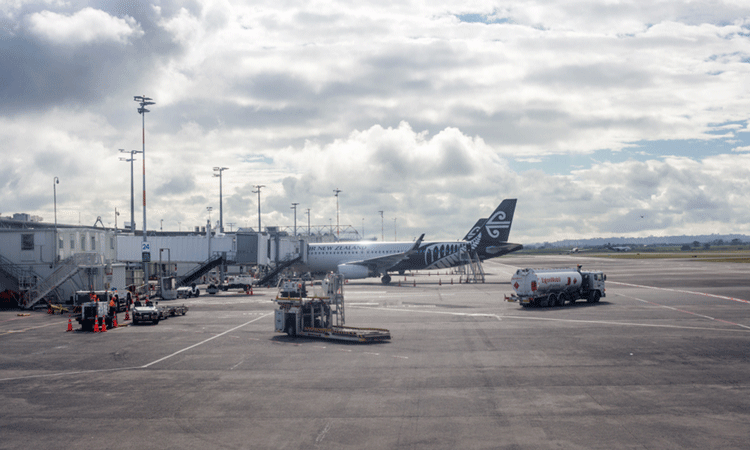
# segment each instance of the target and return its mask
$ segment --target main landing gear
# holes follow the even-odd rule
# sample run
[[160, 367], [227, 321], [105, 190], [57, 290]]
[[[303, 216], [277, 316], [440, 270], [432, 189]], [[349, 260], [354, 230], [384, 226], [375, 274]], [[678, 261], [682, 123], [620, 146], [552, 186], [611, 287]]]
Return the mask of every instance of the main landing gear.
[[386, 285], [390, 283], [391, 279], [391, 278], [387, 273], [383, 275], [381, 279], [382, 284]]

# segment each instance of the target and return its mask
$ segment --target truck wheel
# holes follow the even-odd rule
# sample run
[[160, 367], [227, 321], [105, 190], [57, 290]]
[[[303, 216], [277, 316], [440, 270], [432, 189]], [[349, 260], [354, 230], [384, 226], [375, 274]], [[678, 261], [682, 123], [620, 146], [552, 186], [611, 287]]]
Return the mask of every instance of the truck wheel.
[[554, 306], [557, 302], [557, 296], [554, 294], [550, 294], [545, 305], [550, 307]]
[[598, 303], [600, 300], [601, 295], [599, 291], [595, 291], [594, 299], [594, 303]]
[[590, 291], [587, 301], [589, 303], [595, 303], [599, 301], [600, 295], [599, 291], [592, 291], [591, 293]]
[[568, 298], [568, 295], [565, 293], [561, 293], [558, 298], [557, 305], [561, 307], [564, 306]]

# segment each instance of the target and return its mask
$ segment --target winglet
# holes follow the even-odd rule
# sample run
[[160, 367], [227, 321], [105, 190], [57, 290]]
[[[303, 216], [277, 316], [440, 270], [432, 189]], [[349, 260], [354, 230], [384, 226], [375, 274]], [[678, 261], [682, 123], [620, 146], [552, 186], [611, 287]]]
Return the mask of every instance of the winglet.
[[410, 251], [416, 251], [419, 247], [420, 246], [425, 235], [424, 232], [416, 241], [414, 245], [411, 249]]

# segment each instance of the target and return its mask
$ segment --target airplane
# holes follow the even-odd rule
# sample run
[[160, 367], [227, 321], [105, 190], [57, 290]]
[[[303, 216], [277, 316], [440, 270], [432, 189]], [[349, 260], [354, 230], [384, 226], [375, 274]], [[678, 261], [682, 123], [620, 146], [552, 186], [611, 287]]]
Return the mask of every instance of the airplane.
[[632, 250], [631, 247], [627, 246], [612, 246], [610, 245], [606, 248], [608, 248], [611, 250], [618, 252], [627, 252]]
[[480, 260], [496, 257], [523, 248], [521, 244], [507, 243], [517, 199], [507, 199], [502, 202], [488, 219], [479, 219], [462, 241], [423, 242], [424, 233], [415, 243], [366, 241], [331, 243], [309, 243], [308, 248], [307, 264], [296, 265], [298, 270], [314, 273], [324, 273], [335, 271], [343, 275], [347, 279], [359, 279], [380, 276], [383, 284], [390, 284], [391, 278], [388, 272], [403, 273], [407, 270], [421, 270], [446, 268], [465, 264], [462, 255], [473, 251]]

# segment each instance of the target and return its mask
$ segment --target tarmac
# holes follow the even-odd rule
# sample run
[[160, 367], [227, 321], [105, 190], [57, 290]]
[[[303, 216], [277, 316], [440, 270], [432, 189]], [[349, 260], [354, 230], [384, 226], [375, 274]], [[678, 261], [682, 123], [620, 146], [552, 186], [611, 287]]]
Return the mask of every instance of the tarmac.
[[[458, 276], [445, 273], [394, 276], [392, 284], [384, 287], [377, 279], [353, 280], [345, 286], [346, 325], [388, 328], [393, 336], [391, 342], [366, 344], [291, 338], [273, 331], [274, 289], [255, 289], [252, 296], [235, 291], [186, 299], [190, 312], [154, 325], [128, 325], [119, 314], [120, 327], [104, 333], [66, 332], [69, 317], [36, 312], [20, 317], [17, 311], [0, 311], [0, 449], [56, 449], [60, 448], [165, 449], [622, 449], [748, 448], [750, 433], [750, 265], [666, 259], [635, 260], [561, 255], [557, 256], [508, 256], [485, 262], [486, 283], [458, 284]], [[599, 303], [547, 308], [524, 308], [503, 298], [513, 292], [508, 280], [518, 267], [573, 267], [578, 264], [607, 273], [607, 295]]]

